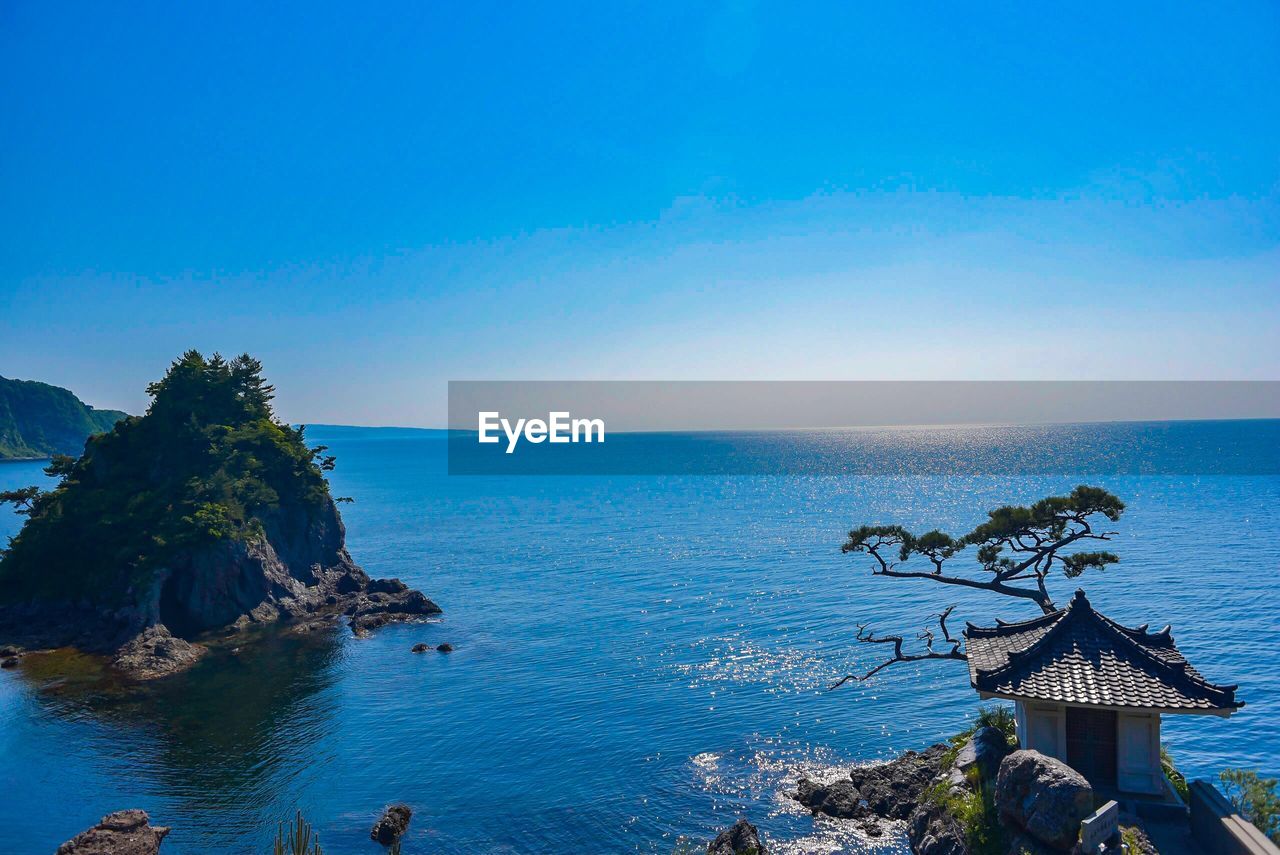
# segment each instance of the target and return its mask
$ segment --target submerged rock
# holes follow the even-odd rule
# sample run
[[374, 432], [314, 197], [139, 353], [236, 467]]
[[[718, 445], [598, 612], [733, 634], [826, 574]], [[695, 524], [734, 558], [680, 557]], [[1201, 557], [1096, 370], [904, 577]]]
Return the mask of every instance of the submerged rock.
[[404, 835], [410, 823], [412, 815], [412, 809], [404, 804], [396, 804], [388, 807], [373, 827], [370, 834], [371, 839], [384, 845], [392, 845]]
[[437, 646], [436, 650], [441, 653], [450, 653], [455, 649], [453, 645], [447, 642], [445, 642]]
[[431, 649], [431, 647], [424, 643], [417, 643], [411, 648], [411, 652], [420, 654], [425, 652]]
[[1018, 750], [1008, 755], [1000, 765], [995, 792], [995, 802], [1002, 822], [1025, 832], [1046, 845], [1065, 852], [1076, 844], [1081, 821], [1094, 812], [1093, 788], [1082, 775], [1061, 761], [1032, 750]]
[[169, 832], [169, 828], [150, 826], [148, 814], [144, 810], [133, 809], [116, 812], [106, 816], [95, 826], [79, 834], [59, 847], [55, 855], [156, 855], [164, 838]]
[[707, 855], [768, 855], [766, 848], [760, 840], [757, 828], [744, 818], [740, 818], [732, 827], [722, 832], [708, 846]]

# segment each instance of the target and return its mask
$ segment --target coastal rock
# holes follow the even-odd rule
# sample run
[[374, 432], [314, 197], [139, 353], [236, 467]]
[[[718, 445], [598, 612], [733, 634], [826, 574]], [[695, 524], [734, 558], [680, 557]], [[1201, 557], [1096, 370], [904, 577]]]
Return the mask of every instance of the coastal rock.
[[938, 743], [920, 752], [908, 751], [895, 760], [881, 764], [854, 768], [849, 775], [853, 786], [872, 812], [885, 818], [905, 820], [914, 812], [925, 790], [940, 773], [941, 761], [948, 748], [945, 743]]
[[849, 819], [867, 816], [870, 812], [852, 781], [848, 779], [841, 779], [826, 785], [804, 777], [797, 783], [797, 791], [792, 797], [815, 814], [819, 813], [842, 819]]
[[349, 625], [356, 635], [363, 635], [372, 630], [388, 624], [440, 614], [443, 610], [419, 591], [409, 589], [397, 580], [372, 580], [364, 591], [358, 594], [346, 611], [349, 618]]
[[999, 771], [1001, 762], [1012, 750], [1003, 731], [993, 727], [980, 727], [966, 741], [955, 758], [952, 768], [966, 776], [974, 768], [982, 781], [994, 780]]
[[756, 827], [743, 818], [739, 818], [732, 827], [722, 832], [708, 845], [707, 855], [767, 855], [767, 849], [761, 841]]
[[207, 652], [207, 648], [174, 637], [164, 625], [153, 625], [144, 630], [120, 649], [112, 663], [114, 667], [136, 679], [149, 680], [160, 678], [185, 670], [193, 665]]
[[137, 809], [116, 812], [106, 816], [95, 826], [79, 834], [59, 847], [55, 855], [156, 855], [164, 838], [169, 832], [169, 828], [150, 826], [147, 812]]
[[12, 669], [17, 667], [20, 661], [15, 657], [11, 657], [6, 659], [0, 660], [0, 668], [7, 669]]
[[412, 809], [404, 804], [396, 804], [388, 807], [373, 827], [370, 834], [372, 840], [387, 846], [393, 844], [403, 836], [409, 826], [412, 815]]
[[1019, 750], [1008, 755], [1001, 763], [997, 777], [995, 801], [1002, 822], [1027, 833], [1048, 846], [1063, 851], [1070, 850], [1076, 843], [1081, 821], [1093, 812], [1093, 790], [1085, 778], [1065, 763], [1032, 750]]
[[441, 653], [449, 653], [454, 651], [454, 646], [447, 642], [445, 642], [437, 646], [436, 650]]
[[411, 652], [416, 653], [423, 653], [431, 649], [431, 647], [424, 643], [417, 643], [411, 648]]
[[916, 855], [969, 855], [964, 830], [957, 818], [942, 806], [932, 802], [926, 802], [916, 809], [908, 820], [908, 838], [912, 852]]

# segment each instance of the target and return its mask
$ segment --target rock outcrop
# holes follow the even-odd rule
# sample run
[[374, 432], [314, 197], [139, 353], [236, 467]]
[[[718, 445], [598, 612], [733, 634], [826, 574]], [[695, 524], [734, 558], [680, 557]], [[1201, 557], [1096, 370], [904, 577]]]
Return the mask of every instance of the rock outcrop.
[[373, 827], [370, 833], [370, 838], [383, 845], [390, 846], [400, 839], [406, 833], [412, 817], [412, 809], [404, 804], [396, 804], [388, 807]]
[[183, 671], [195, 664], [207, 650], [195, 640], [208, 633], [234, 634], [273, 622], [290, 623], [300, 630], [316, 630], [342, 615], [358, 637], [390, 623], [419, 619], [442, 613], [434, 602], [397, 579], [371, 579], [351, 558], [344, 545], [345, 529], [333, 501], [328, 497], [308, 514], [282, 510], [269, 515], [258, 537], [222, 540], [192, 553], [180, 553], [146, 585], [124, 592], [105, 591], [101, 603], [83, 602], [68, 604], [35, 602], [0, 608], [0, 637], [32, 649], [70, 646], [109, 656], [115, 668], [132, 679], [151, 680]]
[[853, 819], [868, 816], [871, 812], [850, 778], [843, 778], [830, 783], [821, 783], [808, 779], [801, 779], [797, 785], [797, 791], [793, 797], [797, 801], [814, 812], [841, 819]]
[[169, 832], [169, 828], [150, 826], [148, 814], [144, 810], [133, 809], [112, 813], [106, 816], [95, 826], [79, 834], [59, 847], [55, 855], [156, 855], [160, 850], [161, 842]]
[[921, 752], [909, 751], [891, 762], [852, 768], [848, 779], [824, 785], [806, 778], [799, 780], [794, 798], [812, 811], [840, 818], [857, 818], [871, 814], [890, 819], [906, 820], [915, 809], [924, 791], [939, 774], [942, 759], [948, 747], [941, 742]]
[[352, 560], [345, 547], [345, 529], [325, 475], [335, 460], [304, 441], [304, 431], [277, 419], [271, 404], [273, 393], [257, 361], [246, 355], [230, 360], [189, 351], [173, 363], [163, 379], [147, 387], [153, 401], [143, 416], [127, 418], [88, 440], [79, 459], [57, 458], [50, 468], [61, 480], [51, 491], [31, 487], [27, 521], [0, 556], [0, 641], [34, 649], [68, 646], [106, 655], [128, 676], [150, 680], [180, 671], [200, 659], [199, 641], [216, 632], [231, 633], [279, 620], [309, 632], [345, 616], [356, 635], [390, 623], [440, 613], [437, 605], [396, 579], [371, 580]]
[[913, 812], [908, 823], [908, 838], [912, 852], [916, 855], [968, 855], [969, 851], [964, 830], [957, 818], [943, 806], [935, 803], [927, 802], [922, 804]]
[[1019, 750], [1008, 755], [1001, 763], [997, 778], [995, 801], [1002, 822], [1016, 830], [1021, 830], [1047, 846], [1060, 851], [1068, 851], [1076, 845], [1081, 821], [1094, 811], [1093, 789], [1084, 777], [1061, 761], [1032, 750]]
[[757, 828], [744, 818], [739, 818], [733, 826], [720, 833], [709, 845], [707, 849], [707, 855], [768, 855], [766, 847], [760, 840]]

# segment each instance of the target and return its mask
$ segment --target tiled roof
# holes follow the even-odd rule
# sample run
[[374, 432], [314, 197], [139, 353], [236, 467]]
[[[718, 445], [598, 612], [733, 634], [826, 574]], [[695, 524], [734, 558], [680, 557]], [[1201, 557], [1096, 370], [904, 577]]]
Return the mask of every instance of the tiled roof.
[[1193, 712], [1230, 711], [1244, 705], [1234, 699], [1236, 687], [1209, 684], [1179, 653], [1168, 628], [1152, 634], [1145, 626], [1135, 629], [1121, 626], [1094, 610], [1081, 589], [1066, 609], [1020, 623], [999, 623], [994, 627], [976, 627], [970, 623], [964, 633], [972, 686], [979, 691], [1005, 696], [1069, 703]]

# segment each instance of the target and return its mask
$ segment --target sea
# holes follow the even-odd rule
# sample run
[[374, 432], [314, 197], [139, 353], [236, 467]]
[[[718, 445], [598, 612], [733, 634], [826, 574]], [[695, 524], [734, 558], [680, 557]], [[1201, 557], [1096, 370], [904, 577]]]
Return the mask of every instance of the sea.
[[[1166, 715], [1162, 739], [1187, 777], [1213, 779], [1227, 765], [1280, 774], [1280, 465], [1280, 421], [974, 428], [854, 431], [687, 438], [703, 455], [780, 455], [796, 464], [762, 470], [710, 464], [663, 469], [661, 462], [679, 436], [630, 436], [627, 445], [644, 465], [575, 473], [450, 474], [446, 432], [312, 425], [306, 435], [338, 457], [332, 490], [355, 501], [342, 507], [350, 553], [372, 576], [401, 578], [444, 608], [438, 621], [387, 627], [361, 640], [342, 627], [301, 638], [272, 632], [254, 643], [220, 648], [189, 673], [140, 690], [103, 678], [95, 662], [72, 655], [29, 659], [0, 675], [0, 854], [46, 853], [113, 810], [140, 807], [172, 831], [161, 850], [169, 855], [267, 855], [279, 823], [302, 813], [329, 854], [382, 852], [368, 831], [384, 805], [403, 801], [414, 809], [405, 855], [589, 855], [696, 852], [740, 815], [757, 825], [774, 855], [906, 852], [901, 828], [871, 839], [851, 823], [811, 816], [788, 798], [800, 776], [824, 778], [941, 740], [967, 727], [980, 708], [961, 661], [892, 666], [868, 682], [831, 683], [873, 665], [884, 650], [855, 641], [859, 625], [912, 638], [943, 608], [955, 603], [953, 626], [1033, 617], [1035, 606], [984, 592], [872, 576], [867, 557], [840, 552], [848, 529], [869, 522], [966, 533], [992, 508], [1096, 484], [1128, 504], [1108, 548], [1123, 559], [1103, 572], [1049, 582], [1060, 605], [1081, 585], [1099, 610], [1128, 625], [1171, 626], [1181, 650], [1211, 681], [1237, 684], [1246, 706], [1230, 718]], [[1035, 456], [1035, 466], [974, 466], [967, 451], [1002, 430], [999, 452]], [[40, 462], [0, 464], [0, 490], [44, 481]], [[867, 465], [866, 454], [889, 455], [895, 444], [914, 450], [907, 466]], [[0, 511], [0, 538], [16, 533], [22, 518]], [[418, 642], [454, 645], [453, 653], [411, 653]], [[972, 557], [961, 554], [956, 569], [981, 574]]]

